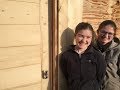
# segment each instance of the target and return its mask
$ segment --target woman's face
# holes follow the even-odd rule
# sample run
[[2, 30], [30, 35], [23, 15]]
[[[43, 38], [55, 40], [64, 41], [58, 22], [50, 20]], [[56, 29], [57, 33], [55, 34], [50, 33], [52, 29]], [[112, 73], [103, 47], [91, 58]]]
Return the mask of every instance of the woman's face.
[[114, 29], [112, 26], [108, 25], [104, 27], [98, 31], [98, 41], [103, 45], [107, 44], [107, 43], [111, 42], [114, 37], [114, 32], [115, 34]]
[[76, 46], [80, 47], [78, 48], [81, 49], [85, 49], [91, 44], [92, 38], [92, 31], [91, 31], [88, 29], [83, 29], [85, 30], [80, 30], [75, 36]]

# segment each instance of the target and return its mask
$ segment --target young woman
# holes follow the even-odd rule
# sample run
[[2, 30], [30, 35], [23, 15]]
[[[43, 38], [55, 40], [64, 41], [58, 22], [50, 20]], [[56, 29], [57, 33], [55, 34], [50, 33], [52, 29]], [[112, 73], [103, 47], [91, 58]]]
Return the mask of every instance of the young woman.
[[115, 37], [116, 32], [117, 28], [115, 23], [111, 20], [106, 20], [104, 21], [100, 24], [98, 29], [97, 31], [98, 35], [97, 42], [95, 46], [96, 49], [104, 55], [106, 63], [107, 63], [106, 74], [104, 79], [103, 90], [120, 90], [120, 43], [119, 39]]
[[68, 86], [68, 90], [99, 90], [103, 80], [103, 78], [105, 74], [106, 67], [105, 60], [104, 60], [102, 55], [92, 47], [92, 44], [94, 40], [95, 36], [95, 34], [92, 27], [89, 23], [82, 22], [77, 25], [75, 31], [75, 37], [76, 45], [72, 45], [70, 49], [64, 52], [61, 56], [61, 60], [60, 62], [61, 68], [65, 77], [67, 81]]

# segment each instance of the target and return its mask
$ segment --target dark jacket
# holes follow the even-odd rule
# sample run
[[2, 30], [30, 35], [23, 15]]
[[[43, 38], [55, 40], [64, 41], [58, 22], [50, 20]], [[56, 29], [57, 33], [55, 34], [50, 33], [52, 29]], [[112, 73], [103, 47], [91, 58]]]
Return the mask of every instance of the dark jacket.
[[101, 52], [99, 46], [100, 45], [95, 44], [95, 48], [100, 52], [102, 53], [105, 58], [106, 64], [107, 62], [106, 74], [104, 80], [103, 90], [120, 90], [120, 43], [119, 39], [115, 38], [114, 38], [109, 46], [109, 47], [106, 48], [104, 52]]
[[106, 65], [105, 63], [102, 55], [92, 47], [88, 48], [84, 53], [80, 55], [74, 51], [74, 46], [72, 46], [72, 48], [68, 50], [61, 55], [61, 62], [60, 60], [61, 69], [63, 73], [67, 80], [68, 84], [68, 88], [70, 88], [67, 90], [99, 90], [100, 87], [102, 83], [105, 72]]

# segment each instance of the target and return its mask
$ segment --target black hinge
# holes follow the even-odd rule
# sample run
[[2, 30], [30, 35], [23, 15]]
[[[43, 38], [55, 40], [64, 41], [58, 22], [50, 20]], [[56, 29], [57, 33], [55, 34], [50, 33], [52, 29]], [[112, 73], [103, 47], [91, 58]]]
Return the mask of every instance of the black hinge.
[[42, 73], [42, 77], [43, 79], [47, 79], [48, 77], [48, 71], [44, 71], [43, 69]]

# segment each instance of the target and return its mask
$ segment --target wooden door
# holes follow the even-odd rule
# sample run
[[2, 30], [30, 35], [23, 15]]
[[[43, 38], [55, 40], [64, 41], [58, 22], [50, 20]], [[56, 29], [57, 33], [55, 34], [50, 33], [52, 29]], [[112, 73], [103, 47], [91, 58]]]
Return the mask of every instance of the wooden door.
[[48, 78], [43, 80], [42, 75], [42, 70], [44, 72], [49, 70], [49, 64], [48, 66], [49, 56], [49, 51], [48, 46], [49, 48], [48, 31], [48, 0], [0, 0], [0, 90], [47, 90], [49, 89], [48, 84]]

